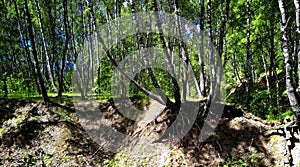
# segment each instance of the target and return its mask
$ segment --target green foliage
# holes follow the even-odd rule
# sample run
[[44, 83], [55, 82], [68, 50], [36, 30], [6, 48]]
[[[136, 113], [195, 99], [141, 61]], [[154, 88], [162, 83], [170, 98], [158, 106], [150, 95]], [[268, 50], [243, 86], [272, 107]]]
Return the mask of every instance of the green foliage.
[[259, 117], [264, 117], [268, 114], [273, 112], [273, 111], [277, 109], [272, 107], [274, 106], [270, 105], [269, 96], [270, 98], [271, 94], [269, 90], [257, 90], [253, 93], [252, 98], [250, 104], [252, 112], [256, 115], [261, 116]]
[[235, 166], [244, 167], [249, 167], [249, 164], [244, 161], [241, 159], [231, 158], [233, 159], [227, 159], [224, 165], [224, 167], [231, 167]]
[[[50, 80], [45, 50], [47, 50], [54, 78], [54, 82], [58, 87], [58, 81], [66, 38], [66, 27], [70, 36], [65, 62], [68, 66], [63, 70], [64, 79], [63, 84], [64, 92], [68, 93], [73, 91], [71, 78], [74, 64], [78, 55], [86, 45], [94, 31], [93, 26], [98, 29], [116, 16], [116, 7], [114, 1], [91, 3], [92, 7], [85, 2], [69, 1], [65, 4], [58, 2], [39, 1], [42, 18], [42, 29], [40, 29], [36, 1], [28, 0], [29, 11], [34, 32], [38, 57], [41, 64], [42, 77], [45, 82], [48, 94], [56, 93]], [[28, 36], [28, 22], [25, 18], [23, 9], [24, 1], [10, 1], [2, 1], [0, 5], [0, 55], [0, 97], [4, 97], [4, 79], [7, 79], [8, 98], [38, 97], [38, 84], [36, 80], [32, 50]], [[213, 32], [212, 41], [216, 49], [220, 48], [220, 40], [221, 31], [225, 32], [226, 41], [223, 48], [222, 60], [225, 64], [224, 69], [227, 84], [225, 89], [229, 92], [241, 82], [245, 82], [247, 33], [246, 28], [246, 1], [234, 0], [230, 1], [227, 22], [224, 30], [220, 30], [225, 14], [226, 1], [217, 1], [213, 0], [211, 8], [212, 21], [211, 26]], [[281, 46], [280, 23], [280, 15], [276, 1], [252, 0], [250, 4], [251, 55], [255, 74], [258, 78], [253, 77], [256, 83], [260, 75], [268, 74], [271, 63], [271, 51], [275, 54], [273, 72], [280, 75], [284, 70], [284, 64]], [[273, 88], [267, 90], [266, 86], [254, 86], [249, 103], [249, 111], [262, 118], [270, 120], [278, 119], [291, 114], [287, 101], [287, 97], [282, 95], [285, 88], [281, 84], [278, 91]], [[168, 1], [158, 1], [158, 8], [163, 11], [181, 16], [188, 20], [192, 24], [199, 23], [199, 18], [201, 11], [200, 1], [186, 0], [188, 1], [178, 1], [174, 4]], [[95, 65], [100, 67], [100, 74], [94, 78], [95, 85], [92, 89], [99, 99], [108, 99], [112, 98], [111, 86], [113, 81], [114, 68], [106, 57], [105, 53], [101, 53], [100, 64]], [[126, 56], [138, 50], [136, 34], [125, 37], [114, 46], [109, 48], [117, 63], [121, 62]], [[159, 84], [168, 97], [173, 98], [172, 83], [168, 72], [158, 69], [152, 69]], [[154, 84], [145, 69], [133, 77], [139, 84], [150, 91], [154, 91]], [[199, 83], [199, 69], [198, 50], [194, 50], [187, 46], [189, 57]], [[241, 92], [246, 92], [243, 88], [239, 93], [229, 96], [227, 101], [241, 107], [245, 107], [245, 98]], [[151, 1], [136, 1], [134, 10], [138, 12], [148, 10], [151, 14], [153, 7]], [[163, 48], [158, 34], [149, 34], [147, 42], [150, 47]], [[148, 98], [131, 84], [127, 90], [131, 98], [146, 99]], [[120, 17], [132, 13], [130, 4], [120, 3]], [[174, 56], [180, 56], [180, 50], [178, 46], [178, 39], [175, 41]], [[288, 14], [291, 15], [291, 30], [294, 26], [294, 11], [290, 10]], [[296, 38], [295, 31], [290, 31], [291, 44]], [[65, 25], [64, 5], [67, 5], [67, 27]], [[204, 21], [204, 33], [207, 34], [208, 26], [207, 17]], [[164, 33], [167, 47], [171, 46], [171, 40]], [[209, 90], [209, 77], [206, 73], [206, 89]], [[191, 96], [195, 97], [197, 94], [195, 89], [190, 89]], [[43, 47], [42, 30], [45, 37], [46, 48]], [[293, 76], [295, 81], [297, 77], [296, 71]], [[203, 4], [207, 11], [207, 1]], [[269, 44], [274, 40], [274, 48]], [[93, 16], [96, 24], [92, 26]], [[204, 72], [208, 73], [207, 65]], [[94, 55], [96, 49], [94, 48], [92, 52]], [[282, 78], [279, 78], [277, 82], [281, 82]], [[197, 48], [199, 44], [194, 44]], [[272, 27], [274, 31], [272, 36]]]
[[244, 155], [236, 156], [232, 156], [230, 155], [226, 160], [223, 166], [226, 167], [233, 167], [237, 166], [242, 167], [259, 166], [268, 166], [270, 165], [266, 165], [270, 162], [264, 161], [264, 157], [265, 158], [263, 153], [257, 153], [254, 148], [251, 148], [251, 151], [243, 154]]
[[46, 153], [45, 155], [44, 153], [44, 159], [46, 163], [46, 164], [51, 165], [51, 159], [53, 156], [54, 155], [50, 153]]
[[[275, 120], [279, 120], [288, 116], [292, 116], [292, 111], [288, 109], [289, 105], [287, 97], [283, 95], [285, 90], [285, 88], [279, 87], [278, 89], [276, 88], [268, 90], [256, 84], [257, 89], [252, 93], [249, 99], [249, 105], [248, 111], [261, 118], [264, 119], [271, 121]], [[232, 103], [240, 107], [246, 107], [245, 100], [246, 102], [246, 98], [243, 86], [236, 88], [233, 94], [232, 94], [227, 98], [227, 102]], [[228, 86], [228, 90], [233, 90], [232, 86]]]
[[[161, 87], [161, 88], [166, 94], [168, 96], [172, 98], [173, 96], [172, 86], [170, 85], [173, 85], [171, 79], [170, 74], [166, 71], [160, 69], [156, 69], [154, 68], [152, 69], [156, 79], [157, 79], [158, 83]], [[146, 70], [142, 70], [139, 74], [136, 75], [136, 79], [138, 82], [140, 84], [149, 90], [154, 90], [154, 86], [151, 81], [151, 79], [148, 74]], [[129, 89], [129, 92], [130, 96], [134, 96], [136, 95], [140, 97], [144, 96], [145, 99], [147, 97], [142, 93], [135, 87], [132, 84]]]
[[292, 113], [289, 111], [284, 111], [284, 108], [286, 108], [289, 106], [280, 106], [275, 103], [277, 103], [284, 104], [287, 98], [286, 96], [281, 96], [282, 93], [283, 93], [284, 89], [280, 88], [278, 93], [280, 96], [276, 96], [276, 90], [273, 89], [269, 91], [270, 90], [257, 90], [253, 93], [250, 104], [251, 108], [251, 112], [260, 117], [264, 119], [270, 120], [277, 120], [281, 119], [286, 116], [290, 115]]
[[117, 165], [117, 163], [113, 160], [104, 160], [104, 162], [103, 163], [105, 167], [119, 167], [119, 165]]

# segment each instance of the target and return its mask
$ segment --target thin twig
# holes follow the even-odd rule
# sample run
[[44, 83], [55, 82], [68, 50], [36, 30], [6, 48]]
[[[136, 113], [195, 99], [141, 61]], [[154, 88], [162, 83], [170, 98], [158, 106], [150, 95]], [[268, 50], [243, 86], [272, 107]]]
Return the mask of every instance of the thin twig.
[[222, 147], [218, 141], [217, 139], [216, 141], [217, 145], [218, 145], [221, 152], [222, 152]]
[[249, 148], [248, 148], [251, 153], [251, 149], [253, 142], [253, 140], [255, 139], [251, 138], [251, 142]]

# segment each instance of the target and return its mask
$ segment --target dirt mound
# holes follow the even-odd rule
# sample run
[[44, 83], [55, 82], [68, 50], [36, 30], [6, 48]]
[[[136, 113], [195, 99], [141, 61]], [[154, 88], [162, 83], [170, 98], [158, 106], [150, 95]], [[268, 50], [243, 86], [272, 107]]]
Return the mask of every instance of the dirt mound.
[[107, 152], [104, 153], [100, 150], [98, 145], [84, 132], [79, 123], [74, 110], [69, 104], [48, 103], [13, 100], [5, 101], [7, 102], [1, 102], [1, 112], [6, 112], [1, 115], [10, 115], [5, 117], [6, 119], [2, 119], [0, 123], [0, 166], [83, 166], [98, 166], [102, 164], [103, 159], [108, 159], [111, 157], [111, 153]]
[[[171, 147], [164, 143], [152, 143], [145, 140], [137, 140], [129, 147], [121, 152], [114, 154], [97, 144], [87, 135], [82, 127], [72, 104], [63, 102], [61, 103], [40, 103], [24, 101], [18, 101], [12, 101], [0, 102], [1, 119], [0, 138], [0, 165], [5, 166], [184, 166], [216, 166], [220, 165], [239, 166], [284, 166], [287, 161], [285, 154], [285, 148], [284, 137], [277, 134], [267, 136], [273, 131], [269, 128], [273, 125], [264, 121], [235, 107], [226, 105], [224, 110], [224, 114], [215, 130], [207, 140], [201, 143], [198, 137], [203, 121], [199, 119], [186, 136], [178, 143]], [[142, 126], [136, 122], [126, 118], [120, 113], [110, 103], [103, 101], [99, 101], [101, 111], [111, 127], [127, 135], [135, 136], [136, 138], [147, 137], [157, 138], [167, 127], [167, 123], [162, 121], [161, 123], [151, 121]], [[295, 160], [300, 154], [300, 147], [297, 143], [293, 153]]]

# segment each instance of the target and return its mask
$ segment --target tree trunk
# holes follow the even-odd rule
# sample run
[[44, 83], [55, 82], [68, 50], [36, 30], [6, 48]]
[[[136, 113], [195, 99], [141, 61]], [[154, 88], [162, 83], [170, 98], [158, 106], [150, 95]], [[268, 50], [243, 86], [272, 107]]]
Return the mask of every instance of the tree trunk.
[[295, 114], [298, 115], [300, 110], [299, 107], [299, 103], [297, 99], [295, 94], [295, 90], [292, 84], [292, 80], [293, 80], [292, 76], [292, 72], [291, 59], [289, 47], [289, 31], [288, 22], [285, 9], [283, 2], [283, 0], [278, 0], [280, 12], [281, 14], [281, 22], [282, 42], [282, 46], [284, 57], [285, 64], [286, 80], [286, 86], [287, 92], [291, 107]]
[[200, 5], [200, 16], [199, 14], [200, 23], [199, 21], [200, 27], [200, 32], [199, 49], [198, 57], [199, 63], [199, 84], [201, 95], [200, 93], [200, 98], [202, 98], [206, 96], [206, 89], [205, 80], [206, 80], [204, 72], [205, 63], [203, 57], [204, 59], [204, 38], [203, 40], [204, 34], [204, 22], [205, 18], [204, 14], [205, 14], [204, 0], [199, 0]]
[[[171, 57], [163, 34], [164, 34], [161, 24], [160, 25], [159, 20], [157, 13], [155, 15], [156, 22], [159, 24], [156, 25], [159, 31], [159, 38], [163, 48], [164, 48], [164, 53], [166, 56], [166, 62], [169, 72], [171, 76], [172, 83], [173, 93], [175, 99], [175, 103], [171, 103], [170, 101], [169, 105], [167, 102], [167, 107], [172, 107], [179, 108], [180, 104], [181, 106], [181, 102], [180, 89], [178, 83], [175, 76], [174, 65], [172, 64], [170, 59]], [[158, 11], [157, 1], [155, 0], [153, 0], [152, 3], [154, 10], [154, 11], [158, 12], [159, 10]]]
[[66, 55], [68, 50], [69, 38], [70, 38], [68, 24], [68, 13], [67, 4], [67, 0], [63, 0], [63, 13], [64, 19], [63, 17], [63, 22], [65, 33], [66, 39], [64, 45], [63, 51], [62, 52], [62, 56], [61, 67], [59, 72], [58, 81], [59, 85], [58, 90], [58, 97], [61, 97], [64, 90], [64, 72], [66, 59]]
[[31, 17], [28, 6], [28, 4], [27, 0], [25, 0], [25, 12], [27, 20], [28, 26], [29, 37], [31, 42], [32, 50], [33, 55], [35, 63], [35, 67], [37, 74], [38, 80], [40, 85], [42, 96], [44, 100], [45, 101], [49, 101], [49, 97], [48, 97], [44, 83], [44, 82], [40, 69], [40, 67], [37, 52], [35, 44], [35, 42], [33, 28]]
[[[179, 49], [179, 53], [180, 57], [184, 60], [185, 63], [182, 64], [182, 71], [181, 75], [182, 81], [182, 98], [181, 98], [183, 103], [185, 103], [187, 99], [187, 95], [188, 75], [188, 63], [189, 63], [188, 59], [188, 55], [186, 47], [186, 45], [183, 41], [183, 38], [182, 31], [185, 32], [185, 30], [181, 30], [185, 28], [179, 23], [181, 23], [178, 11], [178, 1], [174, 0], [174, 4], [173, 4], [176, 16], [175, 15], [176, 25], [175, 23], [179, 36], [180, 40], [178, 44]], [[197, 82], [196, 84], [198, 84]]]
[[[299, 103], [298, 99], [296, 95], [295, 89], [292, 83], [293, 79], [292, 72], [292, 66], [291, 53], [289, 47], [289, 34], [290, 29], [288, 25], [288, 21], [286, 14], [285, 8], [283, 2], [283, 0], [278, 0], [280, 12], [281, 14], [281, 29], [280, 27], [282, 34], [282, 48], [284, 56], [285, 67], [286, 79], [286, 88], [289, 101], [292, 109], [295, 116], [295, 120], [294, 124], [299, 126], [299, 115], [300, 110]], [[290, 143], [292, 144], [287, 145], [288, 159], [291, 166], [293, 166], [294, 162], [293, 161], [293, 157], [290, 153], [293, 148], [294, 143]], [[290, 140], [288, 137], [286, 140]]]
[[24, 44], [24, 54], [26, 58], [27, 61], [26, 62], [29, 69], [32, 72], [33, 76], [33, 77], [37, 86], [37, 90], [40, 95], [40, 89], [37, 77], [36, 78], [36, 73], [34, 67], [34, 66], [31, 60], [30, 55], [29, 46], [28, 48], [27, 43], [24, 35], [23, 35], [20, 16], [19, 11], [17, 6], [16, 1], [13, 1], [16, 14], [19, 21], [18, 22], [19, 31], [21, 39], [22, 39], [22, 43]]
[[207, 19], [208, 35], [208, 39], [207, 43], [208, 51], [207, 59], [210, 67], [209, 66], [210, 89], [209, 91], [207, 103], [205, 109], [209, 106], [214, 95], [215, 89], [214, 91], [216, 80], [215, 62], [214, 54], [215, 55], [213, 48], [212, 39], [212, 9], [211, 0], [207, 0]]
[[[220, 29], [219, 41], [218, 52], [218, 56], [220, 56], [216, 58], [216, 67], [217, 65], [216, 72], [216, 83], [214, 95], [214, 100], [218, 101], [221, 100], [221, 90], [220, 90], [223, 72], [222, 61], [221, 62], [222, 58], [224, 45], [224, 41], [226, 37], [226, 26], [229, 13], [230, 1], [231, 0], [226, 0], [225, 3], [225, 14], [222, 15], [222, 21]], [[224, 65], [226, 65], [225, 62], [226, 62], [224, 59]]]
[[[53, 70], [56, 62], [58, 58], [56, 42], [57, 39], [56, 38], [57, 35], [55, 31], [56, 22], [55, 17], [56, 19], [56, 15], [55, 13], [53, 17], [52, 11], [51, 2], [47, 3], [45, 3], [46, 5], [48, 15], [48, 19], [52, 21], [50, 22], [49, 23], [49, 30], [51, 49], [49, 55], [49, 63], [51, 71], [50, 71], [53, 77], [53, 80], [55, 80], [54, 72]], [[53, 4], [56, 4], [56, 0], [54, 0]], [[60, 68], [54, 68], [57, 70]], [[56, 14], [55, 7], [54, 9], [54, 10]], [[58, 90], [57, 88], [57, 92], [58, 94]]]
[[[100, 91], [100, 79], [101, 75], [100, 66], [100, 59], [98, 43], [98, 35], [97, 24], [97, 20], [95, 14], [94, 7], [95, 3], [92, 1], [87, 1], [88, 5], [88, 6], [90, 9], [91, 24], [91, 28], [93, 32], [95, 37], [93, 41], [94, 41], [92, 46], [94, 46], [95, 53], [97, 61], [96, 63], [97, 69], [97, 83], [96, 83], [99, 89], [98, 92]], [[119, 8], [115, 8], [116, 14], [118, 9]], [[114, 0], [117, 1], [114, 3], [118, 3], [118, 0]], [[115, 4], [116, 6], [119, 4]], [[95, 64], [92, 65], [95, 66]], [[91, 84], [94, 85], [94, 84], [95, 83]], [[92, 68], [94, 68], [93, 66]], [[94, 75], [93, 73], [92, 75]], [[92, 82], [94, 82], [93, 80]]]
[[295, 10], [296, 18], [296, 41], [297, 39], [296, 44], [296, 53], [298, 60], [298, 67], [297, 65], [298, 71], [297, 71], [298, 73], [298, 86], [296, 90], [298, 91], [296, 92], [300, 92], [300, 11], [299, 0], [294, 0], [294, 3], [296, 11]]
[[54, 79], [51, 67], [50, 60], [47, 48], [46, 41], [43, 28], [43, 21], [40, 9], [39, 1], [37, 0], [35, 0], [37, 12], [38, 12], [38, 18], [40, 31], [41, 33], [43, 46], [46, 58], [47, 64], [47, 68], [49, 76], [50, 81], [52, 85], [52, 86], [56, 93], [58, 93], [58, 90], [54, 81]]
[[275, 87], [275, 81], [274, 79], [276, 75], [276, 71], [275, 56], [275, 45], [274, 41], [275, 37], [275, 29], [274, 31], [275, 26], [275, 22], [274, 20], [275, 16], [274, 12], [275, 13], [273, 5], [273, 0], [271, 0], [271, 4], [270, 21], [270, 39], [269, 37], [270, 43], [270, 64], [269, 69], [270, 87], [271, 89]]
[[246, 85], [245, 84], [246, 88], [246, 104], [247, 108], [250, 100], [250, 95], [252, 90], [253, 80], [252, 69], [251, 67], [253, 63], [252, 62], [251, 44], [250, 38], [251, 34], [251, 30], [250, 26], [251, 22], [250, 17], [250, 0], [247, 0], [246, 14], [247, 16], [247, 38], [246, 55], [246, 69], [245, 73]]
[[4, 92], [4, 98], [7, 98], [8, 97], [8, 93], [7, 82], [7, 76], [6, 75], [2, 76], [4, 77], [3, 80], [4, 84], [3, 88]]

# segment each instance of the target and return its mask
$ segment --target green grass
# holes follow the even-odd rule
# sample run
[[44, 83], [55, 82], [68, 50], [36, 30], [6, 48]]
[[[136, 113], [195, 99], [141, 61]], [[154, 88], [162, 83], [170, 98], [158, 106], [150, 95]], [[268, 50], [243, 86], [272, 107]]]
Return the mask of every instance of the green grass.
[[[31, 100], [35, 102], [39, 102], [43, 100], [42, 95], [36, 94], [30, 95], [18, 93], [13, 93], [15, 94], [9, 94], [7, 98], [6, 96], [7, 99], [12, 99], [27, 100]], [[51, 101], [57, 101], [57, 100], [61, 101], [61, 100], [65, 101], [69, 101], [74, 97], [80, 97], [80, 94], [67, 93], [63, 93], [61, 98], [57, 98], [56, 99], [57, 95], [56, 93], [47, 93]], [[4, 94], [0, 94], [0, 98], [4, 98]]]

